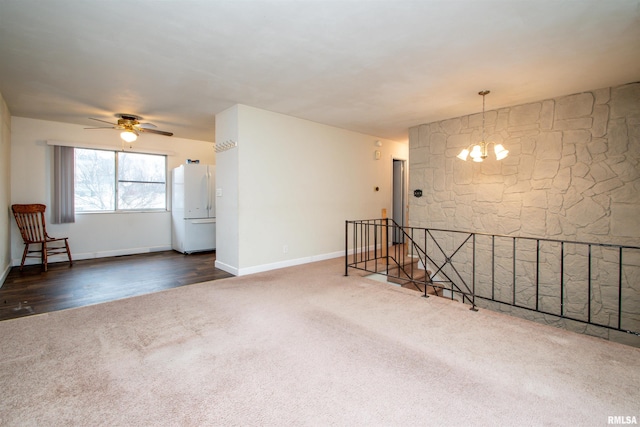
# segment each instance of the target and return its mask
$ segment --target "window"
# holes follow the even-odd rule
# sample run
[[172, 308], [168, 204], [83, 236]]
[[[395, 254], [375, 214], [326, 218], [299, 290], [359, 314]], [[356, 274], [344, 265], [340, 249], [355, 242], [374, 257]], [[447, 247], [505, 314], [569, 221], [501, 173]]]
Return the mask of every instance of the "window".
[[166, 156], [126, 152], [121, 152], [76, 148], [75, 153], [75, 212], [88, 212], [158, 210], [166, 209]]
[[166, 156], [152, 155], [136, 153], [117, 152], [118, 186], [117, 209], [124, 210], [161, 209], [166, 209]]

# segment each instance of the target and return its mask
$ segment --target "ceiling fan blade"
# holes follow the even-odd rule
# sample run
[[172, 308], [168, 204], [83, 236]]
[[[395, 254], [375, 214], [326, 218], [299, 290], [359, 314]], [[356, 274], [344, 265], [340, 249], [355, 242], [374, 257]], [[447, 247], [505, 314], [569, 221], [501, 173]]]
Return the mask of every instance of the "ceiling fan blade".
[[114, 125], [114, 126], [118, 124], [116, 123], [114, 123], [106, 121], [101, 119], [93, 118], [89, 118], [89, 119], [98, 121], [109, 124]]
[[83, 128], [86, 129], [118, 129], [120, 128], [116, 126], [114, 127], [93, 127]]
[[143, 128], [139, 128], [138, 131], [146, 133], [152, 133], [167, 136], [172, 136], [173, 134], [172, 132], [168, 132], [159, 130]]
[[157, 128], [157, 126], [151, 123], [145, 122], [147, 123], [139, 123], [135, 125], [136, 127], [148, 129], [153, 128]]

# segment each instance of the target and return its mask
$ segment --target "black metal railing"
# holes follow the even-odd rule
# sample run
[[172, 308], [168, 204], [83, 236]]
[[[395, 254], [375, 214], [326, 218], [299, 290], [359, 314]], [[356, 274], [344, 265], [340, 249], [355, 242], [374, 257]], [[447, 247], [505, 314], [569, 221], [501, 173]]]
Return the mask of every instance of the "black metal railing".
[[[348, 275], [348, 267], [371, 273], [380, 274], [396, 279], [411, 282], [419, 289], [421, 288], [425, 293], [430, 280], [429, 276], [423, 273], [417, 278], [418, 268], [412, 257], [407, 257], [407, 252], [404, 245], [398, 244], [388, 244], [389, 240], [385, 236], [391, 236], [396, 240], [403, 240], [407, 237], [401, 227], [393, 227], [393, 220], [379, 219], [357, 221], [347, 221], [346, 228], [346, 247], [350, 247], [349, 238], [354, 242], [351, 263], [347, 262], [344, 275]], [[415, 256], [418, 262], [424, 262], [424, 253], [420, 253], [419, 247], [415, 247]], [[352, 233], [349, 232], [349, 225], [352, 225]]]
[[[467, 232], [433, 228], [401, 227], [391, 219], [345, 221], [345, 276], [353, 269], [401, 278], [424, 285], [424, 297], [428, 286], [446, 296], [469, 304], [474, 311], [479, 303], [484, 306], [495, 303], [594, 326], [640, 335], [640, 247], [609, 244]], [[402, 235], [402, 244], [396, 244], [387, 237]], [[421, 276], [415, 279], [419, 271]]]
[[[463, 301], [472, 304], [471, 309], [476, 310], [476, 305], [473, 291], [464, 279], [458, 280], [453, 280], [449, 273], [440, 268], [434, 273], [426, 270], [425, 266], [438, 264], [435, 260], [429, 256], [413, 235], [415, 228], [399, 226], [393, 219], [369, 219], [371, 220], [346, 221], [346, 248], [345, 276], [350, 268], [364, 271], [374, 274], [383, 274], [390, 278], [411, 282], [424, 293], [423, 297], [428, 297], [427, 288], [431, 287], [437, 293], [447, 292], [452, 299], [459, 295]], [[393, 236], [395, 240], [400, 240], [404, 243], [399, 244], [387, 239], [386, 236]], [[350, 236], [353, 246], [349, 244]], [[351, 250], [352, 257], [348, 258]]]

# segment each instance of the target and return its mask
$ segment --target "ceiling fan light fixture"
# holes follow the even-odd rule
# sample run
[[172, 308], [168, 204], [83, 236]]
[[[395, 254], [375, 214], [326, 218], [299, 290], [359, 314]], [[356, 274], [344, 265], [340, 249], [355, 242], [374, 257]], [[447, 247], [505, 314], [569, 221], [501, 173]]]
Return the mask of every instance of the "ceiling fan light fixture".
[[138, 136], [142, 133], [148, 133], [166, 136], [173, 136], [174, 133], [156, 129], [155, 125], [151, 123], [141, 123], [142, 117], [130, 114], [123, 114], [119, 113], [114, 116], [118, 118], [117, 123], [113, 123], [105, 120], [94, 118], [89, 119], [112, 125], [108, 127], [104, 126], [100, 127], [85, 128], [88, 129], [114, 129], [120, 131], [120, 136], [123, 142], [131, 143], [137, 140]]
[[128, 143], [131, 143], [137, 140], [138, 134], [135, 130], [126, 130], [122, 132], [121, 132], [120, 136], [122, 140]]

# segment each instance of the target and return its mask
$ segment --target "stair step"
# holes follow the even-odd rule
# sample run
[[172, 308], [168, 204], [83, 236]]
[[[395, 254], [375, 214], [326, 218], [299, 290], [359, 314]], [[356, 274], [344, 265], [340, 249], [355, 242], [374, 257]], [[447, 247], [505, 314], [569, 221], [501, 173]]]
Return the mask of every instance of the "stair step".
[[385, 272], [387, 269], [387, 265], [384, 259], [380, 259], [376, 260], [374, 259], [365, 261], [360, 261], [356, 262], [353, 266], [357, 268], [365, 269], [368, 271], [373, 271], [379, 273]]
[[[418, 267], [419, 259], [412, 257], [407, 257], [398, 261], [402, 267], [402, 270], [396, 262], [390, 259], [388, 266], [386, 263], [386, 258], [380, 258], [376, 260], [372, 259], [366, 261], [360, 261], [355, 264], [360, 268], [365, 268], [365, 263], [367, 271], [373, 271], [383, 274], [387, 274], [387, 282], [398, 284], [407, 289], [416, 290], [420, 292], [424, 292], [425, 277], [428, 273], [427, 283], [430, 283], [430, 278], [431, 272], [422, 269]], [[427, 294], [437, 295], [435, 289], [431, 286], [427, 285]], [[410, 274], [414, 277], [409, 277]]]
[[411, 269], [405, 267], [404, 271], [396, 267], [394, 269], [390, 268], [388, 274], [388, 281], [395, 283], [401, 284], [415, 282], [424, 283], [426, 277], [426, 282], [430, 283], [430, 278], [431, 272], [415, 268]]
[[389, 275], [397, 276], [406, 277], [408, 278], [407, 274], [412, 274], [416, 277], [421, 274], [420, 278], [424, 278], [424, 270], [418, 266], [419, 260], [410, 258], [400, 262], [400, 266], [394, 262], [389, 264]]
[[[393, 281], [395, 283], [403, 283], [406, 281], [415, 281], [424, 282], [427, 275], [425, 271], [416, 269], [413, 270], [407, 269], [406, 272], [396, 268], [393, 269], [389, 269], [389, 281]], [[430, 278], [427, 278], [426, 282], [430, 282]]]
[[[419, 283], [407, 282], [409, 283], [402, 284], [401, 287], [407, 289], [408, 289], [422, 293], [424, 293], [424, 283]], [[432, 286], [427, 285], [427, 292], [425, 292], [429, 295], [440, 296], [437, 291], [437, 289]]]

